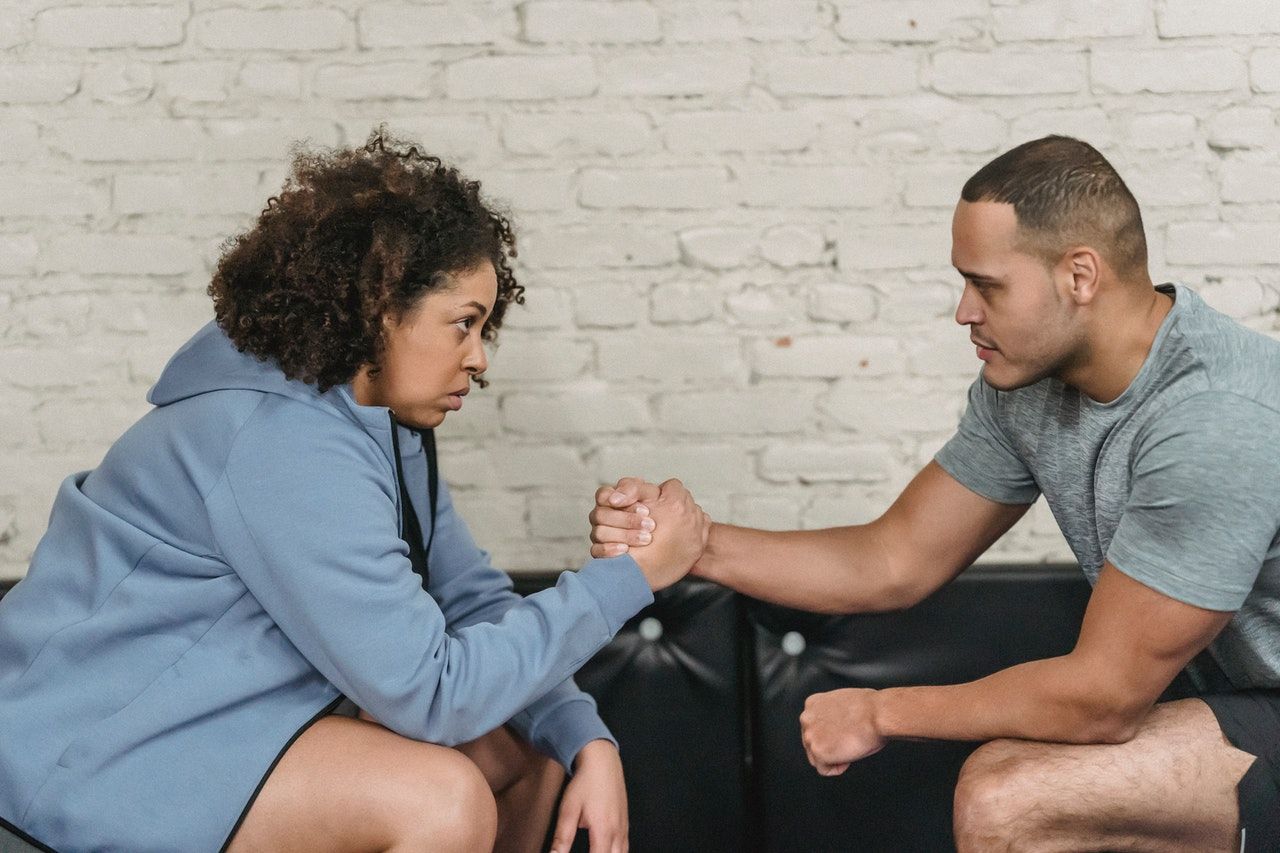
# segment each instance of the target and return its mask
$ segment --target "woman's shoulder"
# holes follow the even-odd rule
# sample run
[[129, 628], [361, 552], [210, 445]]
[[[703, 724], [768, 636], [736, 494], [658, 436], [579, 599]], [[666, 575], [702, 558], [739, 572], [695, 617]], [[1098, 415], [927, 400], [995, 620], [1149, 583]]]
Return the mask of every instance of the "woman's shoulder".
[[278, 465], [314, 465], [340, 468], [347, 465], [385, 467], [390, 471], [391, 445], [389, 425], [380, 432], [343, 409], [320, 398], [312, 402], [269, 393], [255, 392], [256, 400], [235, 400], [233, 405], [243, 405], [250, 401], [253, 407], [237, 430], [229, 450], [231, 455], [268, 469]]

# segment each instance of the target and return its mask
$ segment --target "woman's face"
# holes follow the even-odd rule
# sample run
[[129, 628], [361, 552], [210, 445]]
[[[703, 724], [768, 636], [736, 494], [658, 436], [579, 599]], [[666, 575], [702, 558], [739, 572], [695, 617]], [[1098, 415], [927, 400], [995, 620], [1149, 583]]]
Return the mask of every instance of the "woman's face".
[[459, 409], [474, 377], [487, 369], [487, 358], [481, 333], [497, 298], [497, 278], [492, 264], [485, 260], [475, 270], [450, 275], [448, 284], [421, 297], [414, 307], [401, 316], [384, 318], [386, 333], [381, 369], [372, 375], [367, 367], [360, 371], [352, 382], [355, 399], [359, 404], [389, 407], [399, 422], [418, 429], [438, 426], [448, 412]]

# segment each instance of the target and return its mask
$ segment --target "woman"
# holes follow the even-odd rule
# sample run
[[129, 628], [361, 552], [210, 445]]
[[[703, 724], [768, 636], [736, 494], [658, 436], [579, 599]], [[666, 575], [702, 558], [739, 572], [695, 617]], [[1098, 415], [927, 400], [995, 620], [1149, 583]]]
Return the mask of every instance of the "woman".
[[[435, 470], [431, 429], [458, 407], [487, 366], [484, 343], [494, 337], [510, 303], [524, 301], [508, 262], [515, 246], [509, 226], [456, 171], [378, 134], [363, 148], [296, 156], [290, 178], [250, 231], [228, 243], [210, 287], [217, 318], [177, 352], [148, 396], [155, 407], [116, 442], [97, 469], [65, 480], [27, 575], [0, 603], [0, 818], [58, 850], [428, 850], [537, 849], [563, 776], [547, 755], [572, 772], [555, 834], [563, 849], [579, 824], [589, 827], [593, 850], [625, 850], [626, 801], [616, 744], [569, 676], [663, 587], [687, 571], [706, 532], [707, 519], [677, 483], [666, 492], [633, 542], [654, 541], [634, 554], [590, 561], [550, 589], [521, 601], [474, 543]], [[344, 696], [361, 710], [358, 718], [333, 714]]]

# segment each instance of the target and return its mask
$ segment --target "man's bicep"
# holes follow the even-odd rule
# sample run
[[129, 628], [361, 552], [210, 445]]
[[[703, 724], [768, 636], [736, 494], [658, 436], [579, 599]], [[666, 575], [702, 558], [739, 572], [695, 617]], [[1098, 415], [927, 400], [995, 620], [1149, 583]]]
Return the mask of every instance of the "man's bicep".
[[1145, 708], [1155, 701], [1183, 667], [1212, 641], [1231, 620], [1234, 612], [1207, 609], [1177, 600], [1129, 576], [1108, 561], [1102, 569], [1086, 610], [1077, 647], [1072, 653], [1107, 683], [1103, 688], [1123, 696], [1135, 706]]
[[991, 500], [964, 486], [934, 460], [916, 475], [893, 504], [875, 524], [885, 550], [892, 561], [931, 589], [936, 589], [972, 563], [1019, 520], [1030, 507], [1030, 503], [1008, 504]]
[[1106, 559], [1131, 578], [1181, 601], [1211, 610], [1228, 611], [1238, 610], [1250, 593], [1260, 570], [1275, 545], [1280, 524], [1280, 455], [1275, 452], [1274, 437], [1280, 429], [1280, 416], [1247, 399], [1230, 394], [1204, 393], [1188, 400], [1152, 423], [1136, 446], [1128, 498], [1107, 549]]

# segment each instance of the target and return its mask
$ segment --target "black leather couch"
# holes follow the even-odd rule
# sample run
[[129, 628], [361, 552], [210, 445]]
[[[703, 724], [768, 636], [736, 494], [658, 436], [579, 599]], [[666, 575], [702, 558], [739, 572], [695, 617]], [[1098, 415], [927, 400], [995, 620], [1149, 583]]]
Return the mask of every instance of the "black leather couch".
[[[970, 680], [1022, 661], [1062, 654], [1071, 649], [1090, 590], [1075, 566], [993, 566], [972, 568], [919, 606], [892, 614], [831, 617], [767, 605], [699, 580], [686, 580], [663, 592], [578, 673], [578, 683], [597, 698], [602, 716], [619, 739], [628, 782], [632, 850], [636, 853], [726, 853], [850, 851], [951, 851], [952, 792], [961, 764], [977, 744], [897, 741], [835, 778], [820, 777], [807, 763], [799, 737], [798, 716], [808, 695], [841, 687], [955, 683]], [[526, 594], [553, 584], [555, 574], [517, 576], [516, 588]], [[584, 832], [574, 850], [586, 850]]]
[[[1063, 654], [1072, 649], [1090, 590], [1076, 566], [974, 567], [917, 607], [890, 614], [830, 617], [772, 606], [698, 580], [687, 580], [663, 592], [578, 673], [578, 683], [596, 697], [603, 717], [620, 741], [628, 782], [632, 850], [641, 853], [664, 851], [806, 853], [825, 851], [953, 851], [951, 828], [952, 794], [961, 765], [977, 744], [897, 741], [835, 778], [820, 777], [808, 764], [800, 740], [798, 718], [807, 695], [842, 687], [944, 684], [971, 680], [1019, 662]], [[554, 581], [553, 575], [517, 578], [517, 588], [527, 594]]]

